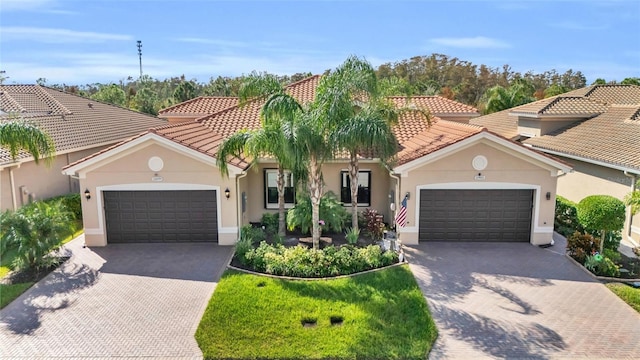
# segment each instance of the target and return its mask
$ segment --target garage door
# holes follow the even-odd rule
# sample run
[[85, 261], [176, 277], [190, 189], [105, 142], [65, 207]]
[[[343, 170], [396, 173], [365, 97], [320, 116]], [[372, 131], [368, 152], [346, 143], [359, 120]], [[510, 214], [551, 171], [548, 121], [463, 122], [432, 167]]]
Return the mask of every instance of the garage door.
[[104, 191], [104, 197], [106, 230], [108, 243], [159, 242], [218, 242], [216, 192], [212, 190], [195, 191]]
[[533, 190], [420, 190], [420, 206], [419, 239], [423, 241], [453, 241], [486, 242], [494, 241], [503, 242], [530, 242], [533, 196]]

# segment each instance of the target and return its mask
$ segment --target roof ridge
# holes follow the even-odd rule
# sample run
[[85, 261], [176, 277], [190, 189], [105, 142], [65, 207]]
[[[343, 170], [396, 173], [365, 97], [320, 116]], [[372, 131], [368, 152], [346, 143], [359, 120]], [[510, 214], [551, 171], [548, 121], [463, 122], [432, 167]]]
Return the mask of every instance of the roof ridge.
[[47, 105], [52, 106], [45, 100], [49, 100], [51, 102], [63, 112], [64, 113], [59, 115], [69, 115], [73, 113], [54, 97], [45, 90], [45, 89], [49, 89], [48, 87], [44, 87], [40, 85], [36, 84], [34, 86], [38, 94], [45, 98], [46, 99], [42, 99]]
[[[0, 89], [0, 95], [4, 95], [8, 101], [9, 102], [13, 105], [20, 109], [19, 113], [23, 113], [26, 112], [26, 109], [16, 100], [8, 93], [4, 91], [1, 90], [1, 87]], [[6, 112], [9, 113], [15, 113], [15, 111], [13, 112]]]
[[194, 98], [193, 98], [183, 102], [181, 102], [160, 110], [158, 112], [159, 114], [163, 112], [165, 112], [169, 110], [179, 106], [183, 106], [187, 104], [191, 103], [202, 98], [204, 98], [204, 96], [199, 96]]

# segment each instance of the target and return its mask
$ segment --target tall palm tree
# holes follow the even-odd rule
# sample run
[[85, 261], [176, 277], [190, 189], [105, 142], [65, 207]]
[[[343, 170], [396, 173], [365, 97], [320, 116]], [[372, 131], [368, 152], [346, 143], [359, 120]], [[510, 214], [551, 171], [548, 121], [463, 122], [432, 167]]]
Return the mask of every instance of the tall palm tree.
[[[325, 110], [328, 121], [331, 125], [329, 137], [329, 143], [335, 145], [334, 150], [338, 153], [347, 152], [349, 156], [349, 163], [348, 168], [350, 185], [352, 213], [352, 228], [358, 229], [358, 197], [359, 155], [374, 156], [380, 159], [383, 163], [387, 163], [397, 152], [397, 140], [392, 130], [392, 126], [397, 123], [398, 117], [402, 112], [411, 112], [421, 114], [429, 125], [431, 118], [428, 112], [407, 107], [398, 108], [384, 97], [384, 92], [377, 80], [375, 69], [365, 60], [352, 56], [327, 77], [326, 82], [328, 89], [321, 89], [318, 93], [318, 101]], [[404, 93], [409, 97], [412, 92], [408, 91]]]
[[0, 147], [8, 149], [11, 157], [15, 161], [20, 151], [25, 151], [32, 156], [37, 164], [43, 157], [47, 163], [51, 162], [55, 153], [55, 147], [51, 138], [35, 124], [21, 119], [10, 118], [8, 119], [0, 119]]
[[523, 81], [521, 81], [513, 84], [507, 88], [505, 88], [499, 85], [493, 87], [487, 90], [483, 96], [485, 103], [484, 113], [488, 114], [512, 108], [513, 107], [525, 104], [537, 100], [533, 97], [530, 85]]
[[224, 176], [228, 176], [228, 170], [226, 160], [229, 156], [243, 156], [251, 159], [251, 166], [255, 165], [260, 157], [266, 155], [272, 156], [278, 164], [276, 184], [277, 184], [279, 218], [278, 235], [285, 236], [285, 170], [293, 167], [290, 145], [284, 135], [283, 128], [283, 122], [302, 109], [300, 105], [294, 98], [285, 93], [284, 88], [273, 75], [252, 73], [241, 86], [239, 93], [239, 100], [240, 106], [246, 105], [249, 101], [259, 98], [267, 98], [266, 102], [261, 109], [261, 128], [253, 130], [243, 130], [234, 134], [222, 143], [217, 154], [219, 168]]

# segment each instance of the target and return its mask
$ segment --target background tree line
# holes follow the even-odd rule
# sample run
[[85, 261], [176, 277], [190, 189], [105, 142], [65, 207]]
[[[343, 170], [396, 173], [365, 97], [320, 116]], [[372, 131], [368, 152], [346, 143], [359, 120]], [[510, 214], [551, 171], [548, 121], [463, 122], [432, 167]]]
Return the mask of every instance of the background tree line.
[[[386, 95], [438, 95], [476, 107], [484, 113], [491, 113], [587, 86], [586, 78], [581, 71], [568, 70], [561, 74], [554, 69], [538, 73], [530, 71], [524, 73], [513, 71], [509, 65], [494, 68], [483, 64], [479, 65], [442, 54], [433, 54], [426, 56], [418, 56], [392, 63], [381, 64], [376, 70], [382, 92]], [[84, 85], [46, 84], [46, 79], [38, 79], [38, 83], [97, 100], [155, 115], [161, 109], [200, 96], [237, 96], [241, 85], [250, 74], [237, 77], [212, 77], [205, 83], [193, 79], [187, 80], [184, 75], [161, 80], [144, 75], [139, 80], [132, 77], [108, 84], [97, 83]], [[275, 76], [284, 85], [303, 79], [312, 73], [297, 73], [293, 75]], [[640, 78], [625, 78], [620, 84], [633, 84], [640, 85]], [[598, 78], [593, 84], [615, 83]]]

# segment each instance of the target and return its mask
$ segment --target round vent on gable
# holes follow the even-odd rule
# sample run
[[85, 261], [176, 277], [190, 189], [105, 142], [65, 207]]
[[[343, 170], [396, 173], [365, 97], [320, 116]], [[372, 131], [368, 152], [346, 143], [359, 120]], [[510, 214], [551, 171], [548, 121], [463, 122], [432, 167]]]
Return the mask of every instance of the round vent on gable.
[[148, 160], [148, 165], [149, 169], [155, 172], [161, 171], [163, 168], [164, 164], [163, 160], [160, 157], [154, 156]]
[[479, 171], [483, 170], [487, 167], [488, 163], [488, 161], [486, 157], [482, 155], [478, 155], [474, 157], [472, 161], [472, 165], [474, 169]]

